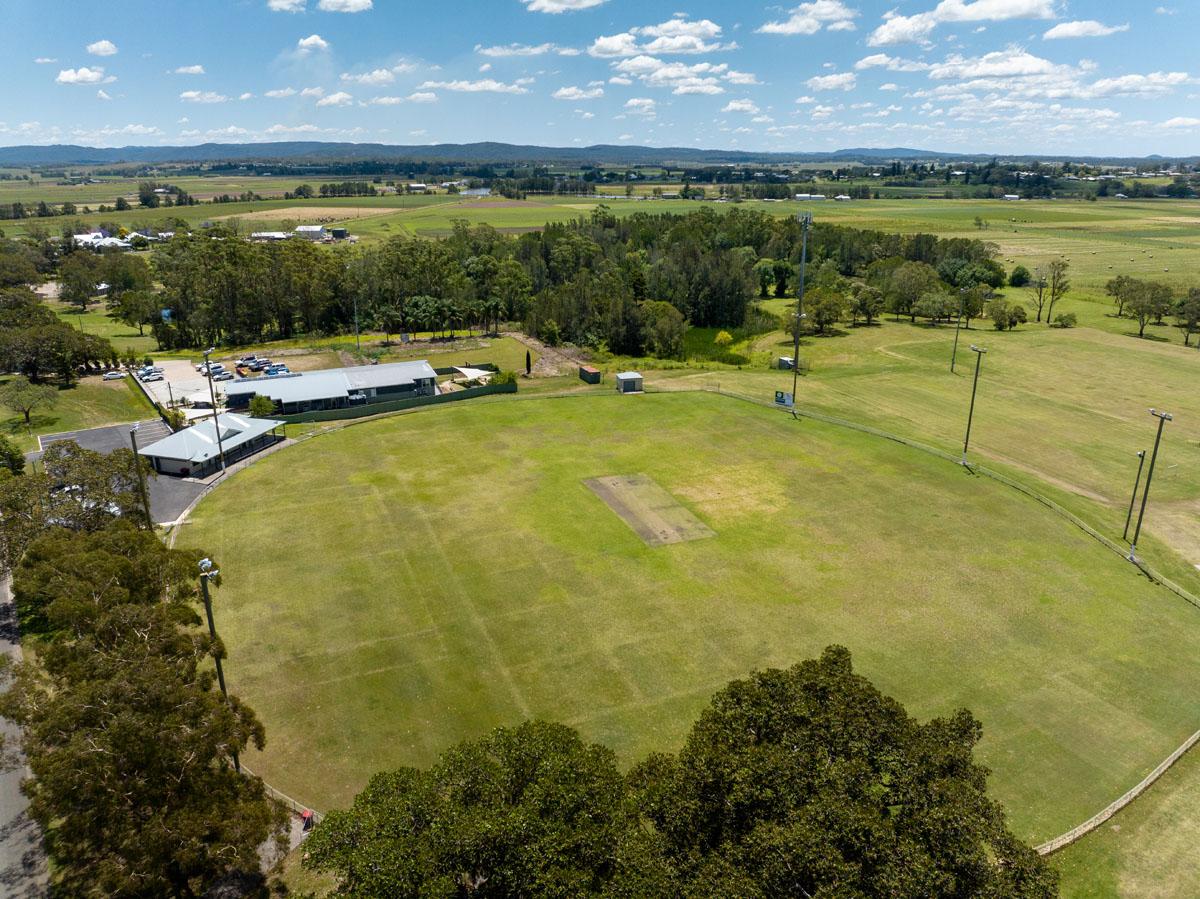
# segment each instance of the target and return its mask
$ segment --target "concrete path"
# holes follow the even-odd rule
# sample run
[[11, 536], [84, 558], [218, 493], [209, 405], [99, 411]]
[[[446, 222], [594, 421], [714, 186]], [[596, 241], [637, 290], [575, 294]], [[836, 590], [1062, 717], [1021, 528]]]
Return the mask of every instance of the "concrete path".
[[[19, 757], [13, 770], [0, 770], [0, 895], [8, 897], [41, 897], [48, 895], [48, 871], [39, 828], [26, 814], [27, 801], [20, 791], [20, 785], [27, 772], [23, 757]], [[18, 640], [15, 612], [11, 600], [9, 582], [6, 577], [0, 584], [0, 652], [15, 660], [20, 660], [21, 654]], [[6, 719], [0, 718], [0, 731], [4, 736], [6, 748], [16, 749], [19, 732], [16, 726]]]

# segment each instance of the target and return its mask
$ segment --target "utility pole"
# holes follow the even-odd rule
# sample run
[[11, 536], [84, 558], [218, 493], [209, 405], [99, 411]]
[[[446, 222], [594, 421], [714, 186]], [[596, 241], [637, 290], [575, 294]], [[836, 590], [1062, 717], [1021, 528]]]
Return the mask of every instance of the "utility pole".
[[224, 472], [226, 467], [221, 430], [219, 419], [219, 409], [215, 393], [215, 386], [212, 375], [209, 359], [210, 355], [216, 350], [211, 346], [204, 354], [206, 375], [210, 389], [210, 396], [214, 412], [213, 421], [218, 443], [220, 468]]
[[969, 467], [967, 461], [967, 455], [973, 419], [973, 415], [982, 359], [987, 350], [972, 344], [970, 349], [977, 354], [977, 362], [975, 370], [971, 400], [961, 462], [963, 466]]
[[962, 320], [965, 308], [965, 296], [966, 288], [960, 289], [960, 309], [957, 320], [951, 367], [951, 372], [955, 373], [957, 350]]
[[805, 317], [803, 310], [807, 259], [807, 246], [809, 231], [812, 224], [812, 213], [803, 213], [798, 217], [802, 228], [802, 256], [799, 277], [796, 320], [794, 326], [794, 353], [792, 361], [793, 375], [792, 406], [793, 418], [797, 417], [796, 408], [798, 381], [800, 334]]
[[[215, 646], [218, 638], [216, 633], [209, 586], [209, 580], [219, 574], [219, 570], [213, 568], [213, 564], [210, 559], [206, 558], [199, 562], [202, 593], [210, 635], [214, 643], [213, 655], [220, 689], [227, 704], [228, 694], [220, 655]], [[233, 750], [232, 754], [235, 770], [240, 773], [240, 761], [237, 751]]]
[[130, 430], [130, 438], [133, 455], [133, 462], [138, 478], [140, 495], [147, 522], [147, 529], [153, 530], [154, 525], [149, 502], [144, 473], [138, 453], [137, 434], [140, 424], [134, 424]]
[[1153, 475], [1165, 423], [1174, 419], [1172, 414], [1151, 409], [1150, 414], [1159, 420], [1155, 443], [1153, 449], [1149, 468], [1138, 519], [1128, 558], [1131, 562], [1136, 562], [1136, 549], [1147, 505]]
[[361, 345], [359, 325], [358, 300], [357, 291], [355, 291], [353, 300], [354, 306], [354, 319], [355, 325], [356, 347], [357, 352], [361, 355]]
[[1136, 502], [1139, 485], [1145, 461], [1146, 454], [1146, 450], [1140, 450], [1137, 454], [1139, 460], [1139, 464], [1130, 503], [1122, 539], [1124, 541], [1128, 539], [1128, 532], [1131, 521], [1133, 510]]

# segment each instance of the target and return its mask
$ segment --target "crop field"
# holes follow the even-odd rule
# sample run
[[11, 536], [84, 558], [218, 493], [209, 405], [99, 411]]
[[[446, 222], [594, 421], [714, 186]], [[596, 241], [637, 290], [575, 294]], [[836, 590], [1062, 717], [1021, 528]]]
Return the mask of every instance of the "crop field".
[[[205, 499], [180, 535], [181, 544], [211, 553], [223, 570], [216, 619], [229, 651], [229, 682], [261, 715], [271, 739], [266, 750], [245, 762], [279, 788], [321, 809], [344, 805], [375, 770], [428, 762], [451, 743], [531, 716], [563, 721], [614, 747], [627, 764], [653, 749], [672, 749], [713, 690], [752, 669], [790, 664], [836, 641], [851, 648], [862, 671], [924, 718], [967, 706], [984, 722], [983, 760], [1019, 834], [1036, 842], [1075, 825], [1129, 787], [1195, 729], [1196, 609], [1147, 580], [1064, 520], [1022, 495], [938, 458], [882, 439], [704, 392], [620, 397], [608, 392], [571, 398], [482, 401], [369, 422], [327, 434], [262, 460]], [[668, 519], [697, 538], [653, 546], [587, 483], [615, 477], [636, 488], [626, 505], [641, 522]]]

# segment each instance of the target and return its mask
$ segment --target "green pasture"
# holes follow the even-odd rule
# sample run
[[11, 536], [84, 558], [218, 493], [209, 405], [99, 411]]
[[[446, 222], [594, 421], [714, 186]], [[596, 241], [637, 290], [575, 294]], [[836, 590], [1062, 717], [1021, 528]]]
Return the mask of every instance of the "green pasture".
[[109, 339], [117, 351], [121, 353], [131, 350], [140, 356], [154, 352], [157, 348], [157, 344], [148, 327], [140, 335], [137, 328], [123, 324], [109, 314], [102, 302], [91, 304], [86, 311], [81, 314], [77, 307], [62, 303], [51, 302], [47, 304], [59, 315], [63, 321], [84, 332]]
[[[1152, 407], [1173, 411], [1176, 419], [1168, 426], [1153, 484], [1153, 499], [1146, 520], [1146, 534], [1171, 546], [1190, 563], [1200, 563], [1200, 396], [1185, 386], [1197, 383], [1200, 355], [1196, 350], [1089, 328], [1062, 330], [1030, 325], [1002, 334], [979, 322], [961, 334], [957, 374], [949, 372], [955, 329], [890, 320], [872, 327], [845, 327], [828, 337], [805, 336], [800, 355], [807, 368], [797, 390], [801, 407], [875, 426], [953, 453], [961, 450], [974, 365], [972, 342], [985, 348], [971, 449], [975, 459], [1063, 492], [1064, 501], [1115, 538], [1121, 537], [1137, 464], [1136, 451], [1152, 447], [1156, 422], [1147, 412]], [[792, 354], [792, 339], [781, 332], [736, 341], [727, 351], [728, 365], [702, 357], [701, 350], [716, 355], [713, 330], [694, 330], [689, 336], [695, 361], [668, 367], [650, 360], [617, 359], [605, 365], [611, 372], [630, 367], [646, 369], [648, 386], [658, 389], [705, 386], [771, 400], [776, 389], [791, 390], [792, 374], [769, 367], [777, 356]], [[1161, 563], [1200, 593], [1200, 578], [1190, 564], [1182, 567], [1168, 554]], [[1155, 546], [1144, 535], [1142, 549], [1153, 555]]]
[[[202, 503], [180, 540], [213, 555], [224, 572], [216, 619], [228, 647], [230, 687], [254, 706], [271, 736], [266, 751], [245, 761], [280, 789], [321, 809], [346, 804], [374, 770], [429, 762], [452, 742], [533, 716], [562, 720], [613, 746], [627, 763], [654, 749], [672, 749], [715, 689], [755, 668], [793, 663], [836, 641], [852, 649], [862, 671], [924, 718], [967, 706], [984, 722], [983, 760], [1019, 834], [1036, 841], [1074, 826], [1139, 779], [1195, 728], [1194, 667], [1197, 611], [1025, 496], [924, 453], [888, 441], [710, 394], [619, 396], [607, 393], [572, 398], [483, 401], [370, 422], [321, 436], [258, 462]], [[585, 478], [646, 473], [716, 533], [712, 538], [651, 549], [583, 484]]]
[[1101, 828], [1054, 856], [1054, 862], [1062, 876], [1061, 891], [1064, 899], [1109, 899], [1113, 897], [1156, 897], [1160, 899], [1190, 899], [1200, 894], [1200, 866], [1196, 862], [1196, 847], [1200, 829], [1195, 810], [1200, 794], [1200, 754], [1194, 751], [1176, 764], [1151, 790]]
[[149, 419], [155, 417], [155, 412], [128, 377], [122, 381], [104, 382], [96, 375], [79, 380], [73, 387], [58, 389], [52, 407], [35, 410], [27, 426], [23, 416], [6, 409], [0, 412], [0, 433], [15, 441], [25, 452], [38, 449], [38, 436]]

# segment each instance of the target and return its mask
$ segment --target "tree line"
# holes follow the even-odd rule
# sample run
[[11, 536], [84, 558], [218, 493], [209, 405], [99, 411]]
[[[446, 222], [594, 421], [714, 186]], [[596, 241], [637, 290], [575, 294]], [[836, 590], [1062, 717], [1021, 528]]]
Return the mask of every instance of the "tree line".
[[210, 660], [225, 651], [201, 626], [196, 585], [198, 553], [168, 549], [148, 525], [137, 491], [136, 460], [130, 449], [102, 456], [69, 443], [54, 443], [44, 455], [40, 472], [15, 475], [0, 469], [0, 569], [12, 576], [12, 593], [24, 641], [34, 651], [4, 672], [6, 690], [0, 697], [0, 713], [23, 727], [18, 740], [32, 775], [23, 783], [31, 817], [40, 825], [51, 860], [55, 895], [156, 896], [195, 897], [223, 883], [261, 881], [259, 847], [285, 827], [285, 815], [266, 795], [261, 781], [236, 771], [231, 758], [265, 741], [264, 729], [252, 710], [233, 695], [227, 701], [215, 687]]
[[[155, 253], [151, 275], [161, 289], [143, 317], [165, 349], [222, 343], [246, 344], [307, 334], [346, 332], [358, 324], [388, 332], [499, 326], [499, 322], [515, 322], [550, 345], [562, 341], [628, 355], [678, 355], [687, 326], [737, 328], [747, 324], [757, 294], [794, 295], [802, 238], [799, 223], [750, 210], [700, 210], [687, 215], [640, 213], [620, 219], [602, 205], [589, 217], [513, 237], [486, 225], [455, 224], [449, 236], [433, 241], [398, 237], [373, 246], [329, 248], [298, 241], [250, 244], [219, 228], [173, 238]], [[812, 229], [810, 249], [813, 265], [840, 279], [871, 279], [897, 313], [909, 316], [924, 294], [1003, 285], [1007, 279], [994, 246], [979, 240], [891, 234], [821, 224]], [[869, 320], [878, 313], [869, 294], [860, 307]], [[882, 275], [908, 264], [894, 284]], [[127, 304], [136, 305], [144, 291], [137, 289]], [[169, 322], [157, 314], [169, 308]]]
[[1184, 345], [1189, 347], [1191, 336], [1200, 331], [1200, 288], [1193, 287], [1180, 291], [1164, 283], [1134, 278], [1126, 275], [1119, 275], [1107, 282], [1105, 289], [1107, 295], [1111, 297], [1116, 308], [1117, 317], [1134, 319], [1138, 327], [1138, 337], [1144, 338], [1147, 325], [1164, 325], [1165, 316], [1172, 315], [1176, 326], [1184, 333]]
[[563, 725], [530, 721], [451, 748], [429, 769], [404, 768], [375, 775], [348, 809], [330, 813], [306, 842], [304, 866], [336, 876], [338, 896], [461, 896], [742, 897], [811, 896], [1056, 897], [1057, 873], [1007, 829], [1002, 808], [986, 794], [987, 772], [972, 758], [982, 727], [966, 710], [921, 724], [854, 670], [848, 650], [830, 646], [819, 658], [734, 681], [718, 693], [693, 725], [678, 753], [654, 753], [622, 775], [613, 752]]

